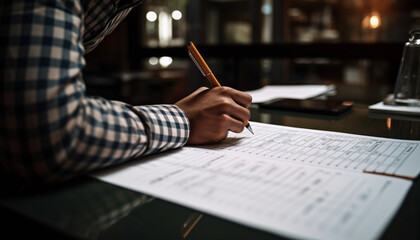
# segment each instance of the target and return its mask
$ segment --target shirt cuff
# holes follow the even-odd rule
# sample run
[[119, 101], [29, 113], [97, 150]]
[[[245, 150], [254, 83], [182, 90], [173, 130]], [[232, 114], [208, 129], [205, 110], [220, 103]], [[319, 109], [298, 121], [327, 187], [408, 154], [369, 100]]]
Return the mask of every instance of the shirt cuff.
[[183, 110], [181, 110], [177, 105], [147, 105], [145, 106], [134, 106], [134, 108], [145, 125], [149, 141], [148, 148], [145, 153], [146, 154], [163, 151], [184, 146], [188, 139], [190, 130], [189, 122], [187, 117]]

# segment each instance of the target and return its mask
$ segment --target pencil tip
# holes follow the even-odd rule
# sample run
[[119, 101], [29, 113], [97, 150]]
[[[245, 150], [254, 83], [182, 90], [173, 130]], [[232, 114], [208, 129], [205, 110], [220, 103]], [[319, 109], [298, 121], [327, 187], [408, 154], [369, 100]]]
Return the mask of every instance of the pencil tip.
[[249, 123], [246, 127], [250, 132], [254, 135], [253, 129], [251, 127]]

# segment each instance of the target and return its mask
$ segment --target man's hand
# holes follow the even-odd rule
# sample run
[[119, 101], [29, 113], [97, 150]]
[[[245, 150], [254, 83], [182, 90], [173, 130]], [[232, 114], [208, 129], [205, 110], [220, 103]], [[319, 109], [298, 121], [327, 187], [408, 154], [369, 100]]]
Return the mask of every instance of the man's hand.
[[230, 131], [238, 133], [243, 131], [245, 121], [249, 120], [250, 116], [250, 112], [248, 108], [253, 98], [249, 94], [227, 87], [216, 87], [209, 89], [205, 87], [201, 87], [190, 95], [179, 101], [175, 104], [185, 112], [190, 122], [190, 135], [187, 144], [200, 144], [217, 142], [226, 138], [229, 130]]

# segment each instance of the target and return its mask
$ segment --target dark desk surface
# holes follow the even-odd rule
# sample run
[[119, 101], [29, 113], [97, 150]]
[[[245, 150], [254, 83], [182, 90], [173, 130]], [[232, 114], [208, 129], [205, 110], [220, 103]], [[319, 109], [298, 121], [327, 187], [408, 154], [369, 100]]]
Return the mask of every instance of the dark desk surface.
[[[184, 223], [194, 215], [195, 211], [178, 205], [128, 190], [87, 177], [82, 177], [56, 187], [36, 193], [28, 193], [23, 196], [14, 196], [3, 194], [0, 200], [1, 226], [4, 237], [10, 232], [14, 236], [34, 237], [35, 236], [60, 238], [97, 239], [182, 239], [181, 233]], [[356, 101], [352, 111], [337, 117], [258, 109], [252, 107], [252, 121], [258, 121], [289, 126], [393, 138], [420, 140], [420, 119], [406, 119], [395, 116], [375, 115], [369, 114], [367, 106], [381, 100], [390, 90], [386, 87], [339, 87], [336, 95], [328, 98]], [[239, 225], [219, 218], [204, 214], [185, 239], [283, 239], [281, 237]], [[420, 182], [416, 179], [402, 206], [383, 234], [381, 239], [420, 239]]]

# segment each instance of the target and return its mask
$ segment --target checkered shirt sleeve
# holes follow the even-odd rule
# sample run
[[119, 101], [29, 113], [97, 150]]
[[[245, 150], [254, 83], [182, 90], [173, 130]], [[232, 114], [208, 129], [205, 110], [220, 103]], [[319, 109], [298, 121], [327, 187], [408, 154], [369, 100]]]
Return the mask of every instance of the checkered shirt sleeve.
[[[141, 156], [183, 146], [187, 141], [189, 134], [189, 124], [184, 112], [174, 105], [135, 106], [98, 97], [89, 97], [85, 95], [85, 86], [81, 73], [85, 64], [84, 57], [87, 48], [91, 49], [123, 19], [138, 1], [81, 0], [14, 0], [0, 2], [0, 161], [1, 171], [16, 174], [21, 178], [44, 182], [59, 181], [97, 169], [116, 164]], [[95, 13], [95, 18], [86, 16]], [[106, 15], [101, 12], [109, 10]]]

